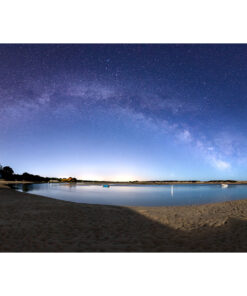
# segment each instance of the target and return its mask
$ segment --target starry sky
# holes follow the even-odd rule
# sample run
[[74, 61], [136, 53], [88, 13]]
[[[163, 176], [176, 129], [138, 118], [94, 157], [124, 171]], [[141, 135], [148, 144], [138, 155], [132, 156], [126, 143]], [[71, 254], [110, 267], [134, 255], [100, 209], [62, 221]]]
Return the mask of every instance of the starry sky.
[[0, 44], [0, 164], [12, 166], [16, 173], [28, 172], [45, 176], [67, 177], [72, 176], [82, 179], [93, 180], [194, 180], [228, 179], [247, 180], [247, 45], [241, 44], [76, 44], [11, 44]]

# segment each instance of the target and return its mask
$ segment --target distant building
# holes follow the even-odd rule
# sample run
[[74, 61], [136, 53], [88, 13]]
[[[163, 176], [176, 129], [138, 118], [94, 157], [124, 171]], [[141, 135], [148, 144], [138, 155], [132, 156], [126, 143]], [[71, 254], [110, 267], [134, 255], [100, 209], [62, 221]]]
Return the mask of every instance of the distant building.
[[51, 179], [50, 181], [49, 179], [49, 183], [59, 183], [59, 180], [55, 180]]
[[76, 178], [68, 177], [70, 178], [65, 178], [61, 179], [61, 182], [76, 182], [77, 181]]

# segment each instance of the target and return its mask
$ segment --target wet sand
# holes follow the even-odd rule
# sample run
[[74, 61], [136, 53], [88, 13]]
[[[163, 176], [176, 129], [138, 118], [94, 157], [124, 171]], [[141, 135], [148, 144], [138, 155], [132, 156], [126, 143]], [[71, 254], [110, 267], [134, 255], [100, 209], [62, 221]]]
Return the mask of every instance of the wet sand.
[[78, 204], [15, 191], [0, 183], [0, 252], [7, 252], [227, 252], [247, 252], [247, 200], [243, 200], [196, 206], [164, 207], [126, 207]]

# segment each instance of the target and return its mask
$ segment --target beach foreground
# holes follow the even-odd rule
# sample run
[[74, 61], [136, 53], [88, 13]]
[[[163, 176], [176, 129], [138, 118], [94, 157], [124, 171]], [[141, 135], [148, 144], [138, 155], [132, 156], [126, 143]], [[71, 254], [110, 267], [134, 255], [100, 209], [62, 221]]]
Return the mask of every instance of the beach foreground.
[[0, 235], [1, 241], [0, 252], [168, 252], [243, 252], [247, 252], [247, 200], [243, 200], [205, 205], [195, 206], [167, 207], [124, 207], [80, 204], [62, 201], [15, 191], [3, 185], [0, 185]]

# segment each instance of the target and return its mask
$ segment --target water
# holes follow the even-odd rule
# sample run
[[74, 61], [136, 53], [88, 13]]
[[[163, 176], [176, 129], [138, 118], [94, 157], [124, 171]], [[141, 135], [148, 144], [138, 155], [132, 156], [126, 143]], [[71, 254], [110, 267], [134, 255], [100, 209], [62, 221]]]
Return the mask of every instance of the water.
[[152, 206], [191, 205], [211, 203], [233, 200], [243, 199], [247, 198], [247, 185], [230, 185], [226, 188], [222, 188], [221, 185], [194, 184], [176, 185], [111, 185], [110, 188], [105, 188], [101, 185], [61, 184], [19, 184], [14, 186], [16, 190], [45, 196], [57, 199], [81, 203], [113, 205], [138, 206]]

